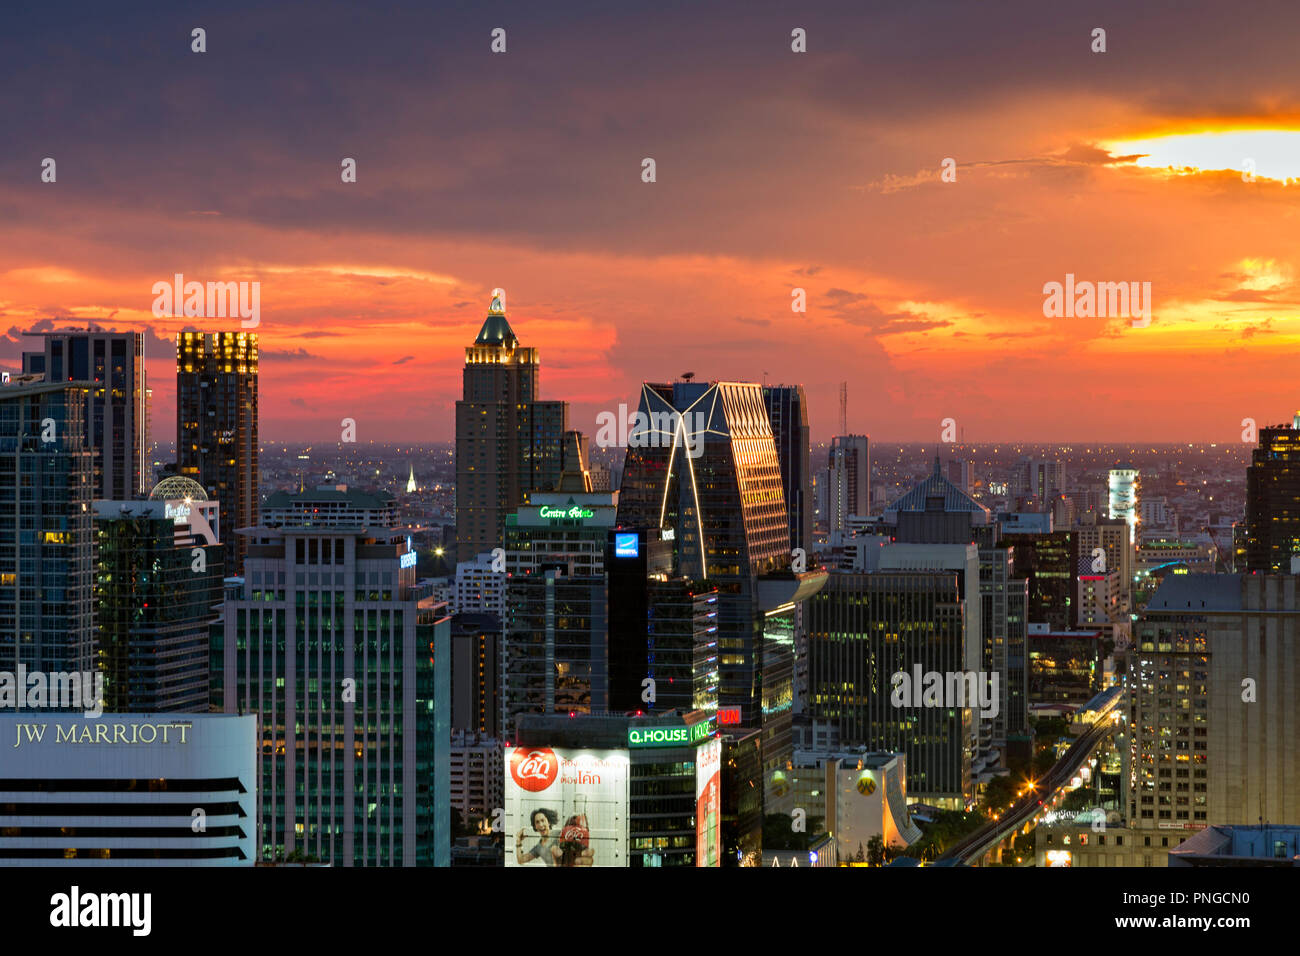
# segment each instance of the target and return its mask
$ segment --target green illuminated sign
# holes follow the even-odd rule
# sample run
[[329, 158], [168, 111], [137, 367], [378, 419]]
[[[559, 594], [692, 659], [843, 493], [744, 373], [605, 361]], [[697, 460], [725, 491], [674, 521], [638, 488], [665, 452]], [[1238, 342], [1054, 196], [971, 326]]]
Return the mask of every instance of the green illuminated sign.
[[545, 519], [554, 518], [585, 519], [593, 517], [595, 512], [591, 509], [575, 506], [567, 509], [561, 508], [552, 508], [548, 506], [540, 506], [539, 511], [539, 517]]
[[712, 718], [687, 726], [644, 727], [646, 728], [631, 727], [628, 731], [628, 744], [630, 748], [653, 747], [694, 746], [710, 738], [713, 731]]

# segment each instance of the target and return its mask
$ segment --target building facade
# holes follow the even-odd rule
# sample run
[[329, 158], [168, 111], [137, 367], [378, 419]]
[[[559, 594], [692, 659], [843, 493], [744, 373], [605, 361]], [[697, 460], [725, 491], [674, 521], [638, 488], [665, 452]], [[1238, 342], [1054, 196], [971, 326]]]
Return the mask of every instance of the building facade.
[[462, 400], [456, 404], [456, 509], [458, 558], [468, 558], [503, 546], [503, 530], [507, 516], [518, 508], [528, 491], [554, 489], [561, 476], [563, 435], [568, 429], [568, 404], [562, 401], [540, 401], [540, 358], [538, 349], [522, 347], [506, 318], [503, 297], [494, 297], [489, 313], [476, 339], [465, 351]]
[[69, 329], [24, 335], [44, 337], [44, 350], [22, 353], [23, 373], [44, 375], [47, 382], [76, 382], [86, 387], [85, 446], [93, 451], [94, 498], [123, 500], [145, 494], [153, 481], [148, 460], [148, 389], [146, 379], [144, 333]]
[[404, 532], [351, 526], [301, 527], [287, 524], [246, 530], [248, 559], [244, 580], [227, 588], [222, 636], [211, 649], [225, 713], [258, 713], [261, 727], [258, 826], [259, 858], [273, 860], [298, 851], [337, 866], [450, 865], [448, 742], [450, 733], [450, 620], [443, 605], [416, 586], [414, 553]]
[[85, 416], [88, 400], [83, 387], [65, 383], [0, 385], [0, 498], [9, 503], [0, 514], [0, 669], [15, 671], [20, 664], [30, 671], [85, 673], [95, 668], [93, 479], [92, 454], [85, 446]]
[[219, 502], [225, 523], [225, 574], [232, 576], [242, 573], [248, 539], [235, 533], [238, 529], [255, 527], [259, 522], [258, 415], [258, 334], [245, 332], [176, 332], [177, 359], [177, 472], [202, 484], [209, 498]]

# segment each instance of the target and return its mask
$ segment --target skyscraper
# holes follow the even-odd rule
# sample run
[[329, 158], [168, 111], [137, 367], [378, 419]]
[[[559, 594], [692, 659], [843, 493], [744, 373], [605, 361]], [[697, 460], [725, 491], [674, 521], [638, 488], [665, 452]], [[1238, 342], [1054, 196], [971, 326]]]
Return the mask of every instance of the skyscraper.
[[867, 516], [870, 512], [870, 484], [871, 470], [869, 437], [862, 435], [846, 435], [833, 437], [829, 457], [827, 499], [828, 519], [827, 526], [830, 531], [846, 531], [848, 516]]
[[110, 332], [94, 329], [71, 329], [40, 333], [23, 333], [29, 336], [44, 336], [44, 350], [22, 353], [23, 373], [44, 373], [47, 382], [74, 382], [86, 384], [87, 407], [85, 416], [86, 444], [93, 452], [94, 498], [122, 500], [144, 495], [152, 484], [152, 473], [146, 461], [148, 449], [148, 395], [144, 359], [144, 333], [134, 332]]
[[558, 484], [563, 466], [563, 438], [568, 426], [568, 403], [560, 401], [540, 401], [540, 358], [538, 349], [522, 347], [506, 319], [503, 295], [495, 296], [487, 317], [473, 345], [466, 348], [463, 375], [463, 399], [456, 404], [456, 488], [457, 558], [467, 560], [501, 546], [506, 517], [520, 505], [530, 490], [551, 490]]
[[223, 569], [215, 502], [208, 502], [202, 488], [191, 480], [176, 475], [161, 482], [148, 501], [97, 500], [94, 504], [98, 545], [96, 587], [96, 628], [98, 648], [105, 674], [104, 705], [107, 711], [144, 713], [207, 712], [209, 705], [209, 627], [219, 617], [215, 607], [221, 603]]
[[14, 671], [19, 664], [30, 670], [87, 672], [94, 668], [94, 552], [92, 454], [85, 446], [86, 388], [64, 382], [0, 386], [0, 495], [10, 506], [0, 509], [0, 669]]
[[[976, 592], [964, 593], [966, 572], [934, 569], [831, 574], [827, 586], [809, 600], [807, 608], [810, 662], [809, 715], [815, 723], [825, 725], [836, 748], [858, 747], [905, 753], [910, 795], [961, 810], [973, 795], [972, 760], [976, 713], [969, 707], [897, 707], [892, 700], [892, 675], [901, 672], [912, 676], [914, 669], [944, 674], [973, 670], [980, 650], [970, 640], [969, 623], [978, 620]], [[977, 550], [970, 545], [969, 562], [978, 576]]]
[[718, 588], [719, 705], [740, 707], [743, 725], [758, 727], [761, 721], [762, 644], [766, 612], [801, 601], [825, 581], [825, 572], [792, 573], [789, 526], [779, 461], [760, 385], [744, 383], [686, 381], [643, 385], [635, 429], [630, 435], [619, 504], [619, 523], [631, 527], [671, 529], [674, 546], [674, 575], [713, 582]]
[[[285, 524], [248, 529], [247, 567], [241, 584], [227, 588], [223, 632], [213, 641], [214, 673], [225, 713], [259, 713], [262, 736], [258, 793], [259, 857], [269, 860], [297, 850], [338, 866], [449, 866], [450, 621], [442, 604], [416, 583], [415, 554], [405, 531], [337, 522], [308, 528], [291, 522], [310, 508], [284, 507]], [[333, 490], [300, 492], [291, 504], [338, 501]], [[363, 514], [374, 502], [359, 493], [342, 511]]]
[[[1287, 574], [1208, 575], [1190, 574], [1166, 577], [1137, 623], [1128, 663], [1135, 785], [1131, 815], [1137, 829], [1150, 835], [1198, 829], [1213, 824], [1249, 824], [1300, 819], [1300, 791], [1293, 785], [1300, 771], [1300, 753], [1294, 743], [1294, 728], [1300, 725], [1300, 698], [1295, 689], [1300, 667], [1300, 578]], [[1129, 865], [1163, 865], [1165, 853], [1150, 848], [1155, 840], [1125, 840], [1148, 859], [1134, 859]]]
[[803, 548], [810, 555], [812, 547], [814, 495], [810, 470], [811, 440], [806, 393], [802, 385], [790, 386], [763, 386], [763, 393], [779, 461], [791, 534], [790, 548]]
[[1282, 424], [1260, 428], [1258, 446], [1252, 451], [1252, 464], [1247, 468], [1246, 531], [1246, 571], [1290, 573], [1293, 556], [1300, 555], [1300, 411], [1290, 425]]
[[1137, 528], [1140, 518], [1140, 477], [1137, 469], [1129, 466], [1110, 469], [1108, 481], [1109, 505], [1108, 516], [1112, 519], [1121, 518], [1127, 522], [1131, 531], [1133, 540], [1137, 537]]
[[235, 531], [256, 526], [259, 518], [258, 421], [258, 335], [245, 332], [177, 332], [177, 473], [195, 480], [219, 503], [225, 529], [225, 575], [241, 575], [249, 541]]

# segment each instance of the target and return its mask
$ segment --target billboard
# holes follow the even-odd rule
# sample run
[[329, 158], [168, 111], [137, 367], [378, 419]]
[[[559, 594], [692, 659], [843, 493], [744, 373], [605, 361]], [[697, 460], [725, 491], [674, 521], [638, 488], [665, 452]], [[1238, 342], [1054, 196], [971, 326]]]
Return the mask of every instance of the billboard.
[[720, 823], [721, 760], [722, 740], [715, 736], [696, 749], [696, 867], [720, 867], [722, 851], [722, 833]]
[[506, 824], [510, 839], [505, 858], [506, 867], [584, 866], [623, 867], [628, 865], [629, 758], [626, 750], [553, 749], [548, 747], [508, 747], [505, 756], [504, 793]]

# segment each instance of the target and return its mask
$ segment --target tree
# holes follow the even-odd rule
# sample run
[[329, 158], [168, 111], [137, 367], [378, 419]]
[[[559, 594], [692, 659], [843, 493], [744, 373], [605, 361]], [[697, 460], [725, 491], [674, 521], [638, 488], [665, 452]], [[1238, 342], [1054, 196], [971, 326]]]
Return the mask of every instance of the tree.
[[866, 858], [862, 844], [860, 841], [857, 853], [854, 859], [855, 862], [866, 863]]
[[885, 860], [885, 848], [882, 834], [875, 834], [867, 841], [867, 852], [866, 861], [873, 866], [880, 866], [884, 864]]

